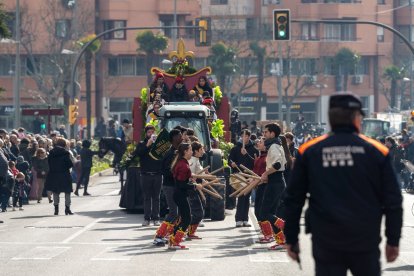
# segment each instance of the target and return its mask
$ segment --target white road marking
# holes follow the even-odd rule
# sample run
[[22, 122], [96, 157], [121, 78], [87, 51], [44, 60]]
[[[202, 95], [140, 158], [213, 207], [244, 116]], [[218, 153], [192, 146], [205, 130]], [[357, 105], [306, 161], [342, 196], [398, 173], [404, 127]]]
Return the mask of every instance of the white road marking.
[[42, 246], [38, 246], [21, 254], [17, 256], [12, 258], [11, 260], [49, 260], [61, 254], [71, 248], [72, 247], [58, 247]]
[[77, 237], [85, 232], [91, 228], [97, 223], [103, 220], [103, 218], [100, 218], [92, 222], [86, 226], [82, 229], [72, 235], [63, 241], [62, 243], [68, 243]]
[[284, 251], [278, 252], [266, 250], [260, 250], [248, 249], [249, 256], [250, 262], [254, 262], [273, 263], [286, 263], [290, 261], [287, 257], [287, 253]]
[[114, 211], [109, 211], [105, 214], [111, 215], [110, 214], [114, 213]]
[[[117, 247], [107, 247], [107, 248], [98, 254], [97, 256], [90, 259], [92, 261], [127, 261], [131, 260], [132, 257], [130, 256], [122, 255], [126, 253], [122, 252], [118, 252], [116, 251]], [[128, 252], [129, 255], [132, 252]]]
[[188, 250], [176, 250], [172, 258], [171, 257], [171, 261], [176, 262], [210, 262], [211, 260], [210, 258], [212, 253], [212, 249], [207, 248], [201, 249], [203, 248], [199, 248], [195, 249], [191, 248]]
[[405, 251], [406, 252], [400, 252], [400, 257], [403, 261], [409, 265], [414, 265], [414, 251], [409, 252]]
[[104, 196], [118, 195], [120, 190], [118, 189], [113, 191], [112, 191], [103, 195]]

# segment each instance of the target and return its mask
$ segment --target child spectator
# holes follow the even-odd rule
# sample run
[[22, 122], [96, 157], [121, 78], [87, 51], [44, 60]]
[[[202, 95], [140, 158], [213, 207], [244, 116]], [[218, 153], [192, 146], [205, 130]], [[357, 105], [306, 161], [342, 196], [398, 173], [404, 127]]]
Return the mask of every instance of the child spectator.
[[28, 185], [26, 181], [25, 180], [25, 176], [23, 173], [19, 172], [16, 177], [16, 179], [13, 191], [13, 206], [12, 210], [15, 211], [17, 206], [17, 202], [19, 202], [19, 210], [24, 210], [22, 206], [23, 204], [23, 197], [25, 197], [25, 189]]
[[98, 154], [98, 151], [94, 151], [90, 150], [91, 142], [85, 139], [82, 143], [82, 148], [80, 153], [81, 161], [81, 174], [79, 178], [78, 179], [76, 190], [74, 193], [75, 195], [79, 196], [78, 191], [82, 183], [84, 186], [84, 191], [83, 195], [85, 196], [89, 196], [90, 195], [87, 191], [92, 164], [92, 159], [93, 155]]
[[19, 171], [16, 167], [16, 165], [14, 161], [9, 161], [8, 163], [9, 169], [13, 175], [15, 178], [19, 172]]

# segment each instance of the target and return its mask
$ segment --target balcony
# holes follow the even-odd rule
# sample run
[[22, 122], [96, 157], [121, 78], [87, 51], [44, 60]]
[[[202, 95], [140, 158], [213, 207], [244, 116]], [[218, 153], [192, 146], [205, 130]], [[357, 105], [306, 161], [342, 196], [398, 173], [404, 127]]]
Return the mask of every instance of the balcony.
[[303, 19], [326, 19], [339, 18], [354, 17], [359, 14], [364, 14], [364, 7], [366, 6], [361, 3], [299, 3], [296, 7], [294, 14], [297, 14], [297, 17]]

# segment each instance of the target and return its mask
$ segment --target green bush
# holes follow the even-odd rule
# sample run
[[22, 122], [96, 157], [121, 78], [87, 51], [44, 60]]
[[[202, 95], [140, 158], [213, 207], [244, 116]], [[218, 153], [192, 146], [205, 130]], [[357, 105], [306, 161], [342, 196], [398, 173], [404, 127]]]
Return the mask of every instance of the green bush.
[[[92, 159], [93, 164], [91, 170], [91, 175], [102, 171], [110, 168], [113, 160], [113, 155], [111, 152], [107, 152], [109, 153], [102, 158], [103, 159], [100, 158], [96, 155], [93, 156], [93, 161]], [[92, 141], [91, 150], [96, 151], [99, 149], [98, 144], [99, 141], [95, 140]]]

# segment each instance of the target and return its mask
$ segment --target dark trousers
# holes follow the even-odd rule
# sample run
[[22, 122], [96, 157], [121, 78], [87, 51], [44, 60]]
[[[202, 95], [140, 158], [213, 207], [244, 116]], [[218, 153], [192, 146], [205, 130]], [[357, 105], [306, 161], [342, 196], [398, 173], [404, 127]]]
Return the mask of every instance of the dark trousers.
[[17, 207], [17, 202], [19, 203], [19, 207], [22, 207], [23, 203], [23, 199], [20, 195], [19, 197], [13, 197], [13, 207]]
[[174, 227], [174, 234], [179, 230], [183, 231], [185, 232], [190, 224], [191, 220], [191, 213], [187, 192], [179, 189], [175, 189], [174, 194], [174, 200], [178, 208], [178, 212], [179, 212], [181, 219], [180, 223]]
[[175, 187], [171, 186], [165, 186], [164, 185], [163, 190], [169, 211], [164, 220], [167, 222], [172, 223], [176, 222], [175, 221], [178, 217], [178, 210], [177, 205], [174, 199], [174, 195]]
[[11, 192], [6, 188], [0, 188], [0, 198], [1, 208], [2, 210], [6, 210], [7, 208], [9, 199], [11, 195]]
[[248, 195], [244, 196], [240, 196], [237, 200], [236, 214], [235, 217], [236, 222], [239, 221], [248, 221], [248, 216], [250, 204], [249, 198], [250, 200], [250, 192]]
[[189, 197], [188, 196], [190, 206], [191, 214], [191, 220], [190, 224], [192, 225], [199, 224], [203, 218], [204, 216], [204, 209], [198, 191], [193, 190], [195, 191], [188, 191]]
[[278, 232], [277, 227], [273, 224], [277, 221], [276, 211], [278, 207], [283, 193], [285, 188], [285, 183], [282, 172], [276, 172], [268, 176], [268, 184], [261, 184], [266, 186], [264, 191], [264, 195], [262, 201], [259, 213], [260, 218], [263, 220], [268, 220], [272, 225], [274, 232]]
[[87, 192], [87, 187], [88, 187], [91, 170], [91, 167], [82, 167], [81, 170], [81, 174], [79, 180], [77, 184], [76, 190], [79, 190], [81, 184], [85, 185], [84, 186], [84, 193]]
[[377, 276], [381, 275], [380, 256], [380, 250], [377, 248], [373, 250], [361, 252], [346, 252], [324, 248], [313, 242], [313, 254], [315, 262], [315, 276], [346, 276], [348, 268], [354, 276]]
[[141, 173], [141, 182], [143, 190], [144, 210], [144, 220], [159, 220], [160, 206], [160, 197], [162, 181], [162, 174], [149, 174]]
[[254, 211], [258, 222], [263, 221], [263, 219], [260, 215], [260, 212], [263, 200], [264, 192], [267, 184], [260, 184], [256, 190], [256, 197]]

